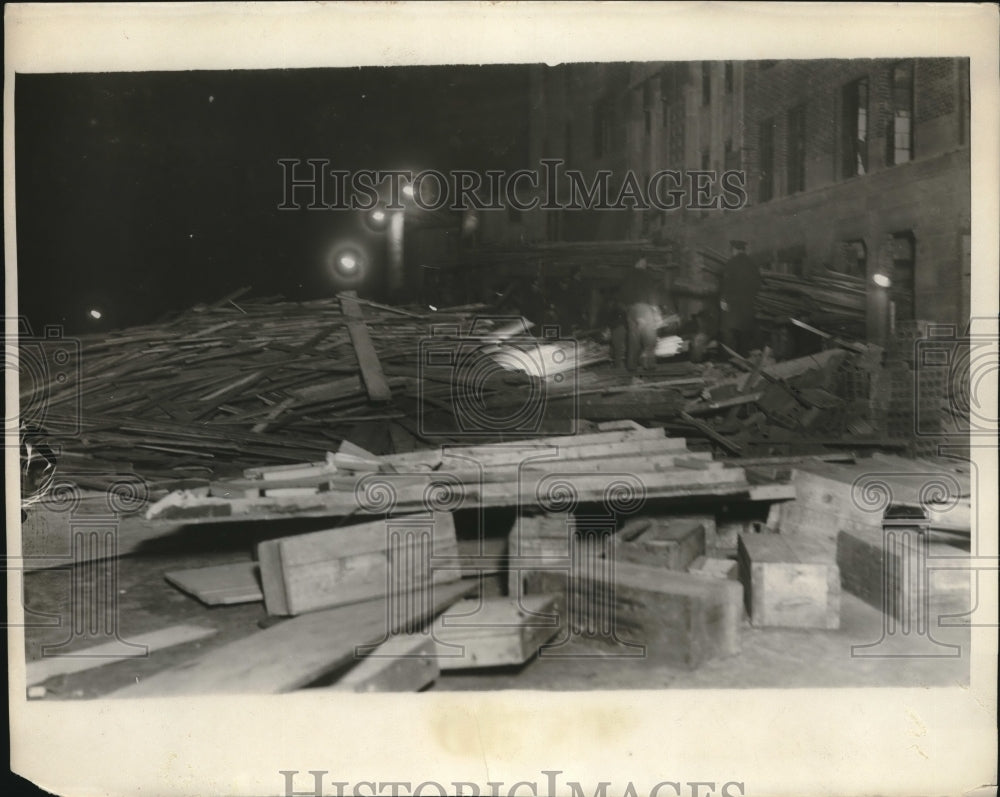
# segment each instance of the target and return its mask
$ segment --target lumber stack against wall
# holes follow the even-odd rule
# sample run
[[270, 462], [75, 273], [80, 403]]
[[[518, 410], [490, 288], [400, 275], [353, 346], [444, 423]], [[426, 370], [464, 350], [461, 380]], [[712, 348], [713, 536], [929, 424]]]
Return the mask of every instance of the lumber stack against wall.
[[461, 578], [461, 572], [458, 568], [446, 569], [434, 565], [436, 559], [458, 557], [454, 523], [450, 513], [438, 512], [434, 514], [405, 516], [261, 542], [257, 550], [265, 603], [269, 613], [275, 615], [293, 615], [382, 596], [410, 593]]
[[743, 584], [746, 607], [753, 625], [757, 627], [780, 627], [838, 629], [840, 624], [840, 576], [837, 566], [827, 561], [822, 550], [801, 540], [792, 540], [778, 533], [740, 534], [738, 545], [739, 575]]

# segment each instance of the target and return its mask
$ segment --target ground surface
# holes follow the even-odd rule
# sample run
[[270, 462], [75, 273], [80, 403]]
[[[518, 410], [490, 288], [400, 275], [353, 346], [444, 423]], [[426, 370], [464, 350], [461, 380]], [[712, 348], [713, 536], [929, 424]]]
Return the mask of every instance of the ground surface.
[[[747, 688], [901, 686], [913, 687], [966, 685], [969, 681], [969, 630], [965, 627], [932, 628], [936, 640], [961, 646], [958, 658], [932, 658], [926, 654], [950, 652], [929, 644], [927, 637], [914, 633], [887, 637], [876, 650], [883, 658], [852, 656], [852, 646], [876, 643], [883, 637], [883, 613], [847, 593], [842, 596], [841, 629], [834, 631], [755, 629], [744, 620], [741, 655], [708, 662], [695, 671], [683, 670], [643, 658], [607, 658], [608, 647], [576, 638], [521, 667], [443, 673], [431, 690], [483, 690], [528, 689], [567, 690], [665, 688]], [[45, 682], [46, 699], [95, 699], [157, 672], [196, 658], [206, 651], [257, 631], [269, 621], [262, 603], [210, 608], [170, 586], [162, 576], [167, 571], [231, 562], [241, 558], [230, 551], [133, 556], [89, 567], [76, 574], [84, 580], [117, 572], [118, 632], [121, 639], [183, 623], [215, 628], [218, 632], [210, 638], [152, 652], [147, 657], [121, 659], [88, 671], [53, 677]], [[60, 650], [71, 652], [108, 641], [106, 637], [88, 633], [73, 634], [68, 608], [72, 573], [50, 569], [25, 575], [26, 654], [29, 661], [40, 659], [43, 645], [63, 645]], [[499, 577], [486, 585], [488, 591], [499, 592]]]

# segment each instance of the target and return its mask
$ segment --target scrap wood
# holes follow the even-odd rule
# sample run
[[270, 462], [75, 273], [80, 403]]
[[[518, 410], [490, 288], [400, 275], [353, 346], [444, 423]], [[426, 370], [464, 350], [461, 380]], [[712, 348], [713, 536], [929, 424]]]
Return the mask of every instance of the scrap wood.
[[209, 606], [255, 602], [262, 601], [264, 596], [260, 584], [257, 563], [250, 561], [242, 561], [213, 566], [169, 572], [164, 575], [167, 582]]
[[410, 601], [403, 596], [391, 605], [383, 598], [310, 613], [279, 623], [212, 651], [193, 661], [162, 672], [108, 695], [112, 698], [154, 697], [199, 694], [281, 693], [307, 686], [351, 662], [360, 647], [377, 645], [399, 631], [413, 632], [464, 595], [478, 588], [478, 581], [465, 581], [434, 586], [433, 590], [415, 593]]
[[355, 350], [362, 378], [370, 398], [377, 402], [392, 401], [392, 395], [364, 320], [364, 315], [356, 300], [356, 294], [352, 291], [340, 294], [341, 306], [344, 314], [348, 319], [347, 327]]

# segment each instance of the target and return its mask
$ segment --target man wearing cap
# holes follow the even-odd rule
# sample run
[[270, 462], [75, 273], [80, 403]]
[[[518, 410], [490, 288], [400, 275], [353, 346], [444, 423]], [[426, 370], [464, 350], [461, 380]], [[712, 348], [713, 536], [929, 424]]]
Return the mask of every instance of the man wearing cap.
[[758, 268], [747, 254], [747, 245], [745, 241], [731, 240], [731, 257], [726, 263], [722, 274], [720, 286], [720, 308], [722, 312], [720, 326], [722, 343], [744, 356], [757, 346], [757, 326], [755, 316], [755, 301], [760, 285], [760, 273]]

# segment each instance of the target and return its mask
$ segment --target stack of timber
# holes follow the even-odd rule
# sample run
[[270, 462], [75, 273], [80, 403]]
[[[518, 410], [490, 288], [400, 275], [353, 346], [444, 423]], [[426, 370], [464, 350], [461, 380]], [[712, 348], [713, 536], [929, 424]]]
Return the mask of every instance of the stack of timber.
[[761, 286], [756, 299], [756, 312], [759, 320], [772, 322], [776, 319], [795, 317], [830, 327], [842, 332], [863, 332], [867, 302], [864, 278], [826, 270], [825, 272], [804, 277], [767, 271], [761, 272]]
[[567, 504], [639, 505], [649, 500], [679, 500], [726, 495], [734, 500], [779, 500], [793, 497], [795, 492], [780, 484], [751, 484], [743, 468], [712, 460], [710, 453], [690, 451], [683, 438], [666, 437], [662, 428], [639, 428], [493, 444], [448, 447], [369, 459], [379, 472], [357, 472], [352, 464], [342, 469], [334, 456], [293, 468], [249, 468], [242, 479], [215, 481], [205, 488], [174, 491], [150, 506], [145, 514], [148, 520], [172, 519], [195, 523], [310, 516], [378, 515], [491, 507], [557, 507]]

